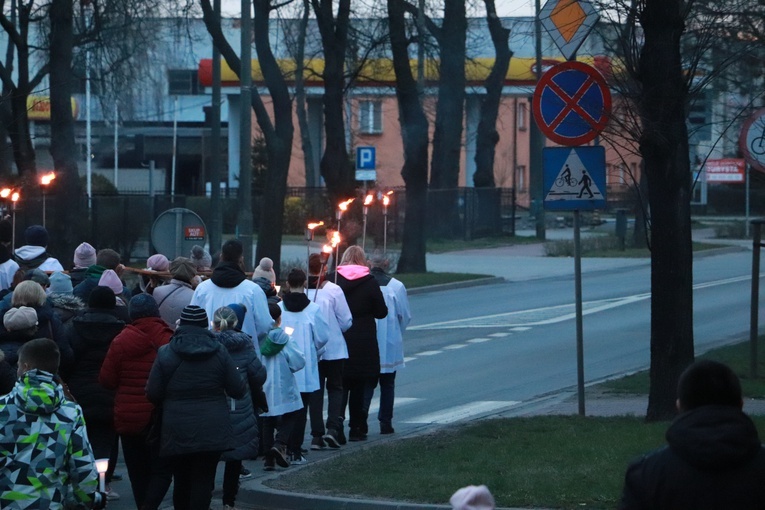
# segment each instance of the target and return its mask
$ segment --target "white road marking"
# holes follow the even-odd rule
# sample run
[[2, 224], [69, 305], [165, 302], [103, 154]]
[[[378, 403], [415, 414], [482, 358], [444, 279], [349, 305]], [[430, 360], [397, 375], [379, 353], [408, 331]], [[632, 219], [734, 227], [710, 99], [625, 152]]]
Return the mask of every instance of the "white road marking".
[[468, 419], [474, 416], [481, 415], [520, 404], [520, 401], [478, 401], [465, 405], [457, 406], [440, 411], [411, 418], [404, 421], [404, 423], [415, 424], [447, 424]]
[[423, 351], [418, 353], [418, 356], [431, 356], [439, 354], [440, 354], [444, 351], [439, 350], [435, 350], [433, 351]]
[[[421, 398], [399, 397], [394, 398], [394, 410], [403, 406], [422, 400]], [[377, 413], [379, 409], [379, 396], [377, 397], [373, 398], [370, 404], [369, 413], [370, 417], [373, 413]], [[374, 392], [379, 395], [379, 388]]]
[[453, 344], [451, 345], [445, 346], [444, 349], [448, 349], [453, 350], [459, 349], [467, 347], [467, 345], [465, 344]]
[[[511, 331], [518, 331], [517, 327], [523, 327], [527, 329], [532, 326], [552, 324], [574, 319], [576, 315], [574, 303], [553, 306], [461, 319], [450, 320], [415, 326], [409, 326], [407, 330], [427, 330], [473, 328], [481, 328], [512, 327]], [[616, 298], [585, 302], [582, 304], [583, 310], [583, 315], [587, 315], [631, 304], [650, 299], [651, 292]], [[694, 290], [703, 289], [751, 280], [751, 276], [746, 275], [697, 284], [693, 286]], [[760, 278], [765, 277], [765, 273], [761, 273]]]
[[473, 338], [475, 339], [471, 339], [467, 340], [468, 343], [472, 343], [474, 344], [487, 342], [491, 340], [491, 338]]
[[517, 327], [510, 328], [510, 331], [517, 332], [521, 332], [526, 331], [532, 329], [531, 327], [519, 327], [521, 326]]
[[488, 335], [488, 336], [496, 338], [501, 338], [505, 337], [510, 336], [511, 333], [507, 332], [496, 332], [498, 333], [493, 333]]
[[405, 364], [406, 363], [413, 361], [417, 359], [416, 357], [405, 357], [404, 360]]

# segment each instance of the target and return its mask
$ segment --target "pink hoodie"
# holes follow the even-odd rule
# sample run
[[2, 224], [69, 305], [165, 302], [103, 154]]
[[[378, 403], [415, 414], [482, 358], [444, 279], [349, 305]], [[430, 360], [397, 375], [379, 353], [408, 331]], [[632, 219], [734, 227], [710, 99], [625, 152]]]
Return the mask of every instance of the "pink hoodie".
[[369, 268], [365, 266], [355, 265], [342, 265], [337, 268], [338, 273], [348, 280], [355, 280], [363, 277], [370, 274]]

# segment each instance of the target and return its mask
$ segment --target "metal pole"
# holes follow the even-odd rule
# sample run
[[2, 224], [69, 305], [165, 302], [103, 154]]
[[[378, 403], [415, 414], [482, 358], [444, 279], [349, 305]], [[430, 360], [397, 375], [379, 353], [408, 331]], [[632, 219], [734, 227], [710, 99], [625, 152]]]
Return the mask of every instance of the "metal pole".
[[575, 262], [575, 286], [576, 322], [577, 373], [578, 412], [580, 416], [585, 416], [584, 372], [583, 339], [582, 304], [582, 285], [581, 262], [580, 221], [580, 210], [574, 210], [574, 240]]
[[[531, 112], [531, 108], [527, 108], [530, 131], [529, 182], [529, 188], [532, 210], [535, 216], [536, 238], [542, 240], [546, 238], [545, 212], [543, 205], [543, 183], [542, 152], [545, 145], [545, 139]], [[540, 17], [541, 7], [541, 0], [535, 0], [535, 22], [534, 26], [535, 36], [535, 66], [536, 84], [542, 78], [542, 30]]]
[[118, 104], [115, 100], [114, 107], [114, 166], [113, 183], [116, 189], [118, 187], [118, 172], [119, 158], [118, 117], [119, 119]]
[[92, 160], [91, 155], [92, 151], [91, 142], [91, 97], [90, 74], [90, 51], [86, 51], [86, 64], [85, 68], [86, 88], [86, 188], [88, 200], [88, 211], [90, 215], [92, 208]]
[[749, 222], [750, 214], [750, 165], [746, 163], [745, 168], [745, 208], [746, 236], [749, 237], [750, 233], [750, 220]]
[[761, 229], [765, 221], [761, 219], [752, 221], [754, 227], [753, 236], [752, 282], [751, 287], [750, 314], [750, 375], [753, 379], [757, 377], [758, 353], [758, 337], [759, 289], [760, 256], [762, 244], [761, 239]]
[[240, 120], [240, 150], [239, 157], [240, 169], [238, 195], [240, 207], [238, 221], [240, 228], [239, 237], [243, 243], [245, 264], [247, 268], [252, 267], [253, 259], [252, 234], [253, 230], [252, 199], [251, 145], [252, 141], [251, 123], [251, 100], [252, 88], [251, 65], [252, 33], [251, 0], [241, 0], [242, 17], [241, 28], [241, 86], [240, 97], [241, 101]]
[[[213, 70], [212, 105], [211, 110], [210, 171], [209, 175], [211, 184], [210, 207], [210, 240], [211, 252], [220, 248], [222, 244], [221, 239], [221, 233], [222, 227], [220, 187], [221, 161], [220, 149], [221, 127], [221, 57], [220, 52], [213, 44], [213, 55], [212, 60]], [[213, 0], [214, 18], [218, 24], [221, 16], [221, 0]], [[230, 131], [228, 136], [234, 136]]]
[[43, 188], [42, 194], [42, 198], [43, 198], [42, 202], [43, 208], [42, 206], [43, 222], [43, 226], [45, 229], [46, 225], [46, 197], [45, 188]]
[[366, 234], [367, 226], [368, 207], [364, 205], [363, 212], [363, 223], [362, 244], [362, 249], [366, 250], [365, 249]]
[[385, 207], [383, 212], [384, 220], [384, 225], [383, 242], [384, 240], [383, 253], [387, 255], [387, 241], [388, 219], [388, 212], [387, 207]]
[[176, 172], [177, 150], [177, 128], [178, 106], [178, 97], [176, 94], [174, 101], [173, 130], [172, 160], [171, 167], [171, 203], [174, 203], [176, 182]]
[[150, 207], [151, 221], [153, 222], [155, 218], [155, 202], [154, 179], [155, 161], [150, 159], [149, 164], [149, 187]]

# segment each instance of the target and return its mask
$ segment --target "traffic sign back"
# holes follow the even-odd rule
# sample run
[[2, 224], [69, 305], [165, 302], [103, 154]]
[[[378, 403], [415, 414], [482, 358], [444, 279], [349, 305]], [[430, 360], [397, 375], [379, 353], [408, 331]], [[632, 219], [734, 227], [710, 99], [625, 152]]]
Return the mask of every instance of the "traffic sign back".
[[611, 105], [611, 95], [605, 80], [595, 68], [580, 62], [571, 61], [558, 64], [544, 74], [536, 87], [532, 103], [533, 112], [539, 128], [551, 140], [561, 145], [574, 146], [585, 144], [594, 139], [606, 126], [609, 118]]

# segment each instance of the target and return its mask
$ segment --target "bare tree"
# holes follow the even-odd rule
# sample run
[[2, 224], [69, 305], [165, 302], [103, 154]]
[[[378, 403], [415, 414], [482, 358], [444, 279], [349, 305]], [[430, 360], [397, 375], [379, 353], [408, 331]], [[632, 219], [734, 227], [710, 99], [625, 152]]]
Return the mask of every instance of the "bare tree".
[[387, 0], [390, 32], [390, 43], [396, 80], [396, 91], [404, 152], [404, 165], [401, 173], [406, 185], [406, 201], [405, 220], [401, 254], [398, 264], [398, 272], [426, 272], [426, 245], [425, 236], [428, 178], [428, 121], [421, 103], [419, 87], [412, 73], [408, 53], [409, 38], [406, 31], [405, 14], [405, 0]]
[[[280, 265], [281, 242], [287, 179], [291, 157], [294, 129], [292, 121], [292, 102], [285, 79], [270, 46], [269, 35], [269, 16], [276, 7], [270, 0], [253, 0], [255, 14], [253, 27], [255, 47], [262, 73], [272, 101], [274, 119], [272, 120], [259, 94], [253, 92], [251, 106], [265, 141], [268, 158], [268, 170], [265, 175], [260, 227], [256, 252], [256, 261], [265, 256], [273, 259], [277, 271]], [[241, 78], [241, 60], [226, 39], [221, 28], [220, 20], [215, 17], [209, 0], [200, 0], [206, 27], [229, 67]], [[250, 187], [252, 183], [241, 183], [240, 185]]]

